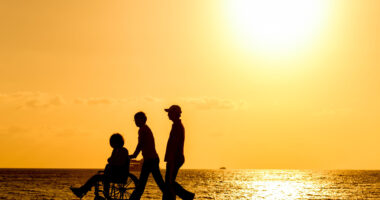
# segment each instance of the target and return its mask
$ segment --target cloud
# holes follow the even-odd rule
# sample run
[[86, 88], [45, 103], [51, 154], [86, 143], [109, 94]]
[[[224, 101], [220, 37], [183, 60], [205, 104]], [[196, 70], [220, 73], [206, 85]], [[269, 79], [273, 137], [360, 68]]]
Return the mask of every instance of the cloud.
[[24, 105], [28, 107], [37, 108], [42, 107], [59, 106], [60, 106], [66, 103], [65, 102], [62, 97], [58, 96], [55, 96], [51, 97], [39, 97], [33, 98], [27, 101], [26, 101]]
[[55, 107], [60, 106], [65, 104], [65, 101], [61, 96], [57, 95], [53, 95], [45, 93], [37, 92], [15, 92], [17, 93], [5, 94], [0, 94], [0, 99], [9, 103], [11, 103], [16, 104], [18, 108], [43, 108], [55, 106]]
[[110, 98], [106, 97], [86, 98], [76, 98], [74, 101], [75, 104], [94, 105], [104, 105], [119, 104], [123, 104], [129, 102], [148, 102], [152, 103], [162, 101], [162, 99], [156, 97], [148, 96], [143, 96], [145, 97], [129, 98], [130, 99], [124, 98]]
[[199, 109], [205, 110], [214, 109], [237, 109], [243, 107], [246, 103], [243, 101], [235, 101], [227, 99], [224, 99], [212, 97], [203, 97], [201, 98], [183, 98], [182, 100], [186, 103], [188, 103], [194, 106]]
[[146, 96], [139, 99], [145, 101], [150, 102], [158, 102], [162, 101], [162, 99], [155, 97], [150, 96]]
[[59, 95], [45, 93], [39, 92], [17, 92], [15, 93], [0, 93], [0, 101], [16, 107], [17, 108], [41, 108], [56, 107], [68, 104], [99, 105], [121, 105], [131, 103], [156, 103], [164, 100], [159, 98], [151, 96], [145, 96], [129, 98], [123, 98], [101, 97], [77, 98], [68, 100]]
[[4, 98], [8, 97], [8, 95], [0, 93], [0, 100], [4, 99]]
[[216, 138], [223, 137], [225, 134], [221, 132], [212, 132], [214, 133], [210, 133], [209, 136]]
[[323, 109], [319, 111], [313, 113], [314, 116], [319, 116], [323, 117], [328, 116], [345, 115], [346, 115], [352, 112], [353, 110], [349, 108], [340, 108], [332, 109], [334, 108], [331, 108], [327, 109]]
[[74, 100], [74, 103], [79, 104], [96, 105], [101, 105], [101, 104], [105, 105], [109, 105], [119, 101], [120, 100], [118, 100], [111, 98], [102, 97], [98, 98], [78, 98]]
[[88, 130], [74, 129], [67, 128], [63, 129], [59, 129], [58, 128], [54, 129], [50, 132], [53, 132], [54, 135], [58, 137], [73, 137], [80, 136], [78, 137], [88, 136], [92, 134], [89, 132], [95, 132], [93, 131]]
[[0, 128], [0, 137], [1, 135], [10, 136], [22, 134], [28, 132], [28, 130], [22, 127], [16, 126], [10, 126], [6, 128]]

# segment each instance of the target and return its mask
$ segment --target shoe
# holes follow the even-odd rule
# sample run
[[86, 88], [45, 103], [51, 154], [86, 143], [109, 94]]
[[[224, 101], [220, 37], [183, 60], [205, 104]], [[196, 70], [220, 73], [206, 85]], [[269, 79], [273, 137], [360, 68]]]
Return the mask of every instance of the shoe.
[[186, 200], [193, 200], [195, 197], [195, 193], [190, 193], [192, 194], [188, 196], [190, 197], [186, 198]]
[[79, 198], [81, 199], [86, 193], [87, 192], [85, 192], [80, 188], [70, 187], [71, 191]]

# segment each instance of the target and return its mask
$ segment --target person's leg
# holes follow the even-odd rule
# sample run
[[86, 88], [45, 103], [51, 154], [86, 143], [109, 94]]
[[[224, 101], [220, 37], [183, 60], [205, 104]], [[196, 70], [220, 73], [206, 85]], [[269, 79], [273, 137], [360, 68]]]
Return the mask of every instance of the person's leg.
[[104, 177], [102, 174], [97, 174], [93, 176], [82, 186], [81, 185], [81, 189], [87, 193], [89, 191], [90, 191], [93, 186], [95, 186], [95, 185], [98, 181], [102, 181]]
[[173, 178], [172, 186], [176, 195], [178, 195], [181, 199], [188, 200], [192, 200], [194, 198], [195, 194], [190, 192], [186, 190], [178, 183], [175, 180], [178, 174], [180, 168], [183, 164], [183, 162], [178, 163], [174, 164], [173, 163], [174, 168], [172, 174], [173, 172], [173, 175], [172, 180]]
[[130, 200], [140, 200], [141, 197], [145, 189], [146, 184], [148, 180], [149, 174], [151, 171], [151, 163], [148, 161], [144, 161], [143, 166], [142, 164], [142, 169], [141, 169], [139, 181], [135, 189], [131, 195]]
[[179, 196], [182, 199], [186, 200], [190, 200], [194, 199], [195, 194], [191, 192], [190, 192], [185, 189], [179, 184], [176, 182], [175, 181], [174, 186], [175, 194]]
[[174, 183], [175, 178], [174, 174], [176, 173], [174, 171], [175, 169], [172, 162], [167, 162], [166, 165], [165, 182], [167, 189], [167, 195], [163, 195], [165, 196], [169, 199], [171, 199], [175, 200], [176, 198], [175, 191], [173, 183]]
[[183, 162], [179, 163], [174, 163], [172, 164], [173, 168], [173, 173], [172, 171], [173, 175], [173, 180], [175, 181], [176, 178], [178, 174], [180, 168], [183, 164]]
[[91, 189], [98, 181], [102, 181], [104, 177], [102, 176], [104, 175], [97, 174], [93, 176], [92, 176], [84, 185], [78, 188], [72, 187], [70, 187], [70, 188], [75, 195], [80, 198], [82, 198], [87, 192], [91, 190]]
[[159, 187], [162, 192], [162, 193], [166, 193], [167, 189], [164, 181], [161, 174], [159, 167], [159, 159], [157, 158], [152, 164], [152, 174], [155, 181]]

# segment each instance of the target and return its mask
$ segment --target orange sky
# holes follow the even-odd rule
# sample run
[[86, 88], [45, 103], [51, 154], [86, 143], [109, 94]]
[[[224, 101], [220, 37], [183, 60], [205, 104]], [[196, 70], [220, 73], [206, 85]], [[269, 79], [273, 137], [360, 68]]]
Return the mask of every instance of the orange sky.
[[[250, 19], [249, 8], [246, 16], [249, 29], [244, 29], [235, 6], [235, 1], [205, 1], [201, 0], [181, 1], [75, 1], [24, 1], [0, 1], [0, 137], [0, 167], [102, 168], [111, 151], [107, 140], [112, 133], [119, 132], [125, 137], [127, 149], [133, 151], [137, 142], [137, 130], [133, 121], [134, 112], [143, 111], [148, 115], [148, 123], [155, 135], [157, 151], [163, 157], [171, 125], [163, 109], [175, 103], [183, 107], [183, 120], [186, 130], [185, 155], [186, 159], [185, 168], [291, 168], [336, 169], [379, 169], [380, 142], [380, 59], [380, 2], [375, 0], [354, 0], [326, 1], [315, 12], [313, 24], [307, 20], [287, 25], [287, 14], [300, 13], [289, 21], [303, 19], [302, 12], [278, 8], [276, 2], [265, 10], [263, 20], [273, 15], [273, 21]], [[268, 29], [279, 19], [284, 19], [285, 26], [278, 29]], [[305, 30], [306, 24], [309, 32], [291, 32], [291, 30]], [[301, 38], [293, 41], [290, 36]], [[275, 35], [267, 34], [275, 30]], [[289, 6], [300, 9], [304, 7]]]

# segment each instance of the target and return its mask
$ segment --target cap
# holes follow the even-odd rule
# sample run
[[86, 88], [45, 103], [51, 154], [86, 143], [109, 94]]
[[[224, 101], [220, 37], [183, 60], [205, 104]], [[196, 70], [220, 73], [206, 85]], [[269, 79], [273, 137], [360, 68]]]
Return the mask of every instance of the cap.
[[178, 114], [182, 113], [180, 106], [176, 105], [172, 105], [171, 107], [170, 105], [170, 108], [164, 110], [167, 112], [169, 112], [180, 113]]

